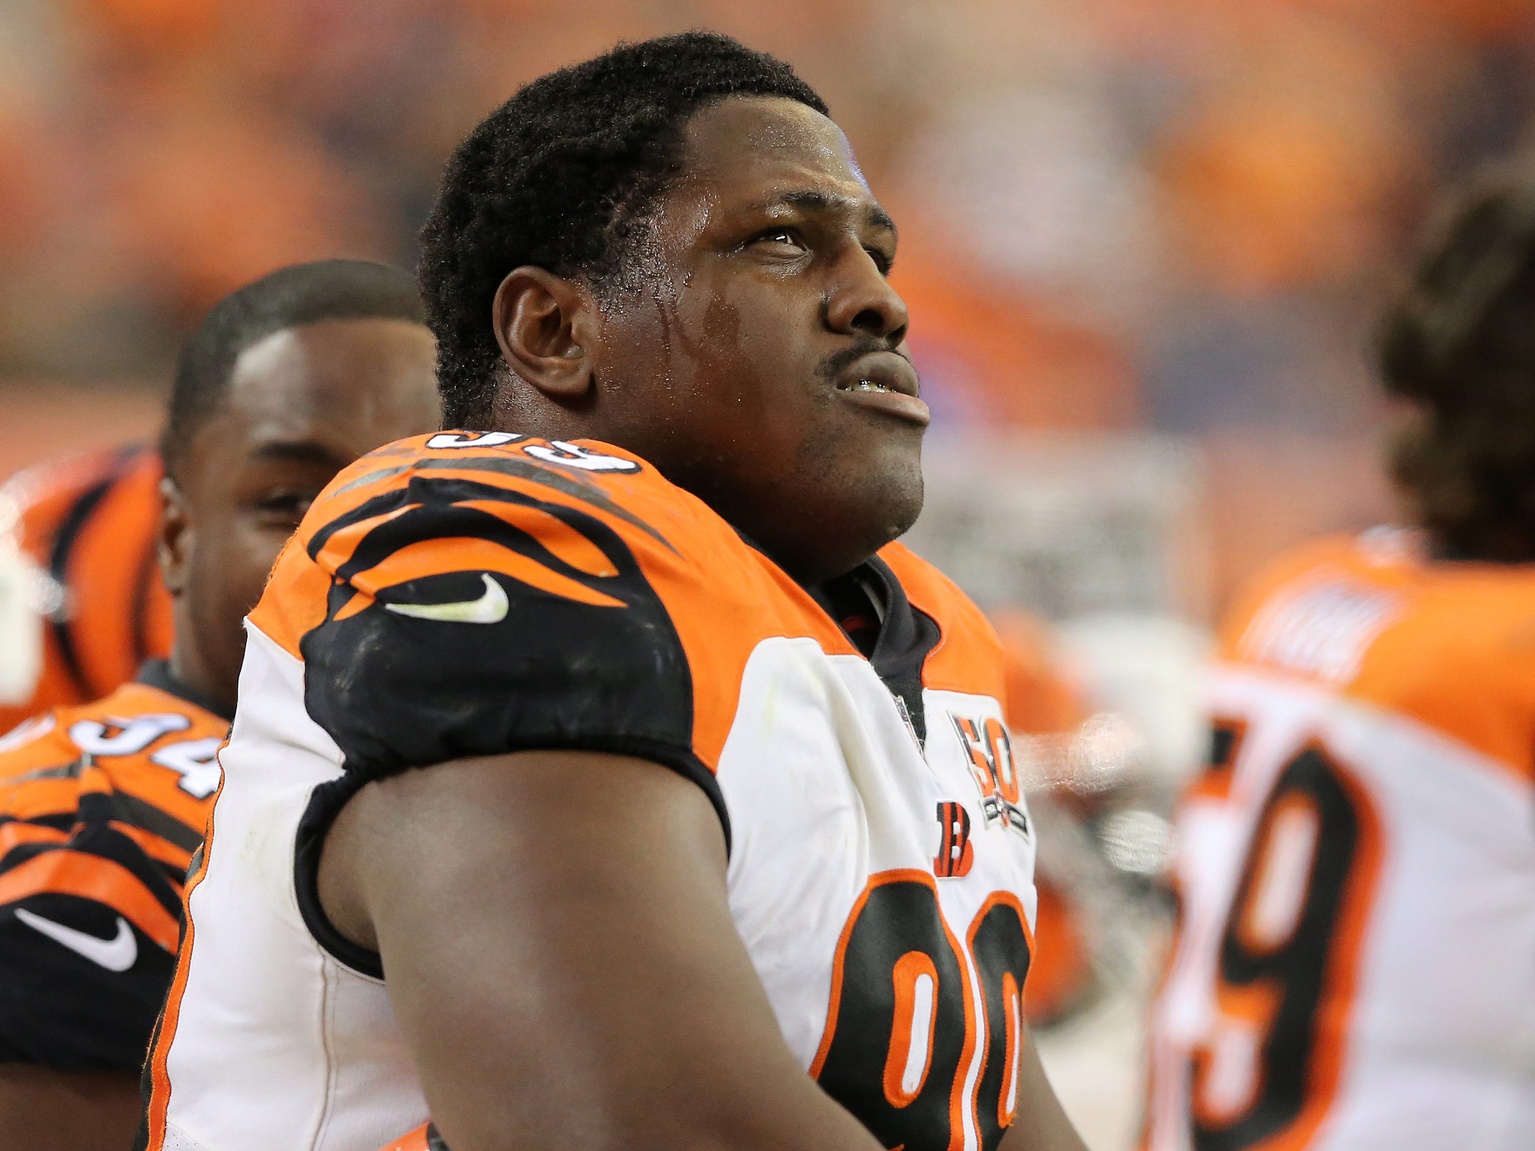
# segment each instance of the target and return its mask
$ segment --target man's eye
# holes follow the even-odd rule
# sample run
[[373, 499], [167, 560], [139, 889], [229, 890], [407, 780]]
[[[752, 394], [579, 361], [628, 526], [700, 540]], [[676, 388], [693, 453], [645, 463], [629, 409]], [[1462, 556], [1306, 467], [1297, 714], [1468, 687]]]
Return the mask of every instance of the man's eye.
[[751, 242], [755, 244], [768, 244], [785, 245], [802, 250], [805, 246], [799, 234], [794, 229], [778, 227], [764, 230], [756, 235]]
[[315, 497], [313, 492], [275, 492], [267, 495], [255, 502], [256, 509], [266, 518], [297, 523], [307, 512]]

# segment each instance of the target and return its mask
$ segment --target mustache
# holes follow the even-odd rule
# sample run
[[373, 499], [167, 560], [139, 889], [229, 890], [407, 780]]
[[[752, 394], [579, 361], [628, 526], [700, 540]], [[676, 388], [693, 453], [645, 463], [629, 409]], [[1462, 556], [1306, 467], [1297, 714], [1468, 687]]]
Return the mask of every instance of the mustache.
[[853, 363], [867, 355], [877, 352], [897, 352], [896, 348], [890, 341], [871, 337], [866, 337], [849, 347], [834, 353], [823, 359], [817, 369], [817, 374], [828, 382], [832, 383]]

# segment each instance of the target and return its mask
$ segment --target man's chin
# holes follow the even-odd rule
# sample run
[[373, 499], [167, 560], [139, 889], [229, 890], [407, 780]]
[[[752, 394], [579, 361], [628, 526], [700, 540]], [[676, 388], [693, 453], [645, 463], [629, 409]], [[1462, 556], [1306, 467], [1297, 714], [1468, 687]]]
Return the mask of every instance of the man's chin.
[[909, 494], [904, 506], [897, 510], [891, 520], [891, 533], [886, 542], [890, 542], [903, 536], [913, 527], [923, 510], [925, 493], [922, 478], [919, 472], [916, 481], [914, 491]]
[[924, 506], [925, 488], [918, 451], [886, 470], [882, 482], [876, 487], [883, 495], [883, 522], [887, 526], [888, 536], [880, 546], [902, 536], [915, 524]]
[[904, 535], [915, 523], [923, 507], [923, 490], [919, 472], [913, 485], [881, 488], [882, 498], [877, 505], [845, 509], [843, 519], [846, 528], [837, 535], [846, 545], [835, 566], [840, 570], [834, 574], [843, 574], [871, 558], [884, 547]]

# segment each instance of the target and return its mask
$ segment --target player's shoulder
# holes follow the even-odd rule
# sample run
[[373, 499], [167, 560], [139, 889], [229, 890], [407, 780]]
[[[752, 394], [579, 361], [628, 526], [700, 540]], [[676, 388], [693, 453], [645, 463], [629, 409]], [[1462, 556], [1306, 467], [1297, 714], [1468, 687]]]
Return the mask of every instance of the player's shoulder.
[[84, 491], [110, 481], [114, 473], [120, 469], [123, 456], [121, 451], [111, 450], [85, 453], [51, 460], [25, 468], [9, 477], [0, 488], [0, 499], [6, 501], [11, 516], [30, 516], [65, 505]]
[[1310, 542], [1281, 557], [1250, 585], [1223, 627], [1221, 653], [1229, 661], [1283, 664], [1310, 658], [1340, 644], [1356, 647], [1360, 656], [1377, 640], [1443, 652], [1458, 650], [1484, 655], [1488, 643], [1496, 646], [1528, 633], [1535, 624], [1535, 566], [1452, 561], [1434, 557], [1424, 534], [1408, 529], [1381, 527], [1355, 535], [1334, 535]]
[[1418, 579], [1423, 568], [1422, 545], [1417, 533], [1395, 528], [1376, 528], [1360, 534], [1332, 534], [1305, 542], [1270, 562], [1247, 584], [1224, 619], [1219, 635], [1221, 659], [1232, 662], [1270, 662], [1279, 650], [1302, 633], [1325, 630], [1339, 621], [1360, 621], [1384, 616], [1398, 607], [1404, 592]]
[[0, 788], [8, 788], [17, 777], [32, 771], [38, 766], [55, 762], [68, 762], [77, 755], [67, 735], [67, 722], [61, 727], [60, 720], [75, 709], [57, 708], [29, 717], [0, 735]]
[[[82, 787], [117, 791], [154, 799], [164, 793], [171, 808], [184, 817], [217, 789], [217, 768], [214, 755], [227, 730], [228, 720], [180, 693], [145, 681], [128, 682], [103, 698], [83, 704], [61, 707], [24, 722], [0, 739], [0, 810], [14, 815], [24, 808], [58, 808], [66, 794], [75, 795]], [[91, 773], [95, 782], [81, 780]]]
[[1002, 645], [992, 624], [978, 606], [946, 574], [902, 544], [892, 542], [878, 553], [900, 582], [912, 607], [932, 619], [939, 629], [939, 640], [924, 662], [923, 683], [927, 688], [991, 696], [1000, 701], [1005, 697], [1004, 655]]
[[1282, 559], [1240, 605], [1223, 637], [1222, 656], [1225, 668], [1266, 673], [1322, 687], [1344, 699], [1403, 716], [1526, 772], [1535, 742], [1535, 566], [1456, 561], [1434, 557], [1421, 533], [1397, 529], [1376, 529], [1353, 537], [1334, 537], [1313, 543]]
[[[316, 501], [281, 557], [251, 623], [296, 656], [300, 640], [328, 619], [340, 623], [376, 604], [386, 607], [398, 596], [426, 595], [434, 612], [442, 603], [479, 605], [464, 611], [498, 612], [507, 593], [551, 596], [594, 606], [615, 606], [626, 599], [625, 587], [676, 599], [710, 584], [728, 595], [758, 563], [751, 549], [717, 514], [632, 452], [600, 442], [550, 440], [509, 432], [445, 431], [398, 441], [364, 456], [338, 474]], [[431, 590], [423, 582], [440, 577], [448, 581]], [[416, 608], [399, 605], [390, 609], [410, 615]]]
[[783, 633], [782, 619], [812, 602], [717, 514], [633, 453], [598, 442], [546, 440], [509, 433], [444, 432], [389, 444], [340, 473], [304, 518], [252, 615], [245, 675], [255, 687], [261, 660], [279, 649], [302, 666], [301, 678], [276, 676], [273, 700], [242, 684], [242, 712], [277, 715], [301, 681], [304, 710], [340, 749], [351, 780], [460, 757], [564, 746], [619, 749], [699, 769], [694, 730], [721, 712], [709, 701], [733, 689], [732, 661], [743, 663], [758, 640]]
[[157, 450], [133, 446], [53, 460], [15, 475], [0, 490], [0, 535], [30, 565], [45, 621], [41, 658], [24, 698], [0, 710], [0, 722], [7, 726], [55, 705], [89, 700], [130, 677], [146, 655], [165, 655], [170, 643], [170, 600], [153, 560], [155, 533], [162, 506], [158, 488], [164, 471]]
[[[148, 663], [137, 679], [124, 684], [99, 700], [57, 709], [58, 728], [77, 749], [98, 758], [138, 754], [133, 750], [155, 731], [197, 734], [220, 733], [227, 729], [229, 720], [218, 714], [211, 703], [194, 698], [192, 692], [172, 680], [163, 660]], [[121, 738], [121, 731], [134, 729], [135, 738]]]
[[311, 557], [332, 572], [374, 560], [377, 548], [358, 549], [363, 540], [416, 544], [435, 539], [487, 539], [505, 545], [530, 536], [555, 558], [579, 569], [607, 566], [594, 553], [608, 550], [610, 542], [632, 551], [718, 556], [720, 550], [746, 552], [745, 546], [718, 515], [634, 453], [601, 442], [548, 440], [514, 433], [449, 431], [420, 436], [390, 444], [363, 457], [336, 476], [306, 517], [295, 539]]
[[0, 523], [14, 533], [23, 549], [35, 554], [47, 549], [61, 530], [79, 532], [98, 510], [113, 503], [112, 496], [120, 490], [127, 491], [130, 500], [142, 490], [157, 501], [157, 484], [163, 470], [156, 450], [143, 446], [130, 446], [60, 458], [28, 468], [9, 478], [0, 489]]
[[515, 507], [592, 510], [613, 521], [618, 531], [635, 530], [654, 539], [664, 528], [684, 534], [717, 518], [698, 500], [671, 483], [643, 458], [614, 445], [588, 440], [551, 440], [510, 432], [447, 431], [418, 436], [388, 444], [360, 458], [336, 476], [306, 517], [298, 536], [308, 541], [400, 507], [455, 507], [505, 516]]

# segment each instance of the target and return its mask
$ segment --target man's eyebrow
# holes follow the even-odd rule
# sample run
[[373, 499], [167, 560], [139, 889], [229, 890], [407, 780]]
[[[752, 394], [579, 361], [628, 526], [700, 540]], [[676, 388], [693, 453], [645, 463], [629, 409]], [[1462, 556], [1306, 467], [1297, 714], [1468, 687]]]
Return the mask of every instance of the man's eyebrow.
[[865, 204], [850, 197], [809, 189], [778, 193], [759, 202], [756, 207], [766, 209], [781, 205], [787, 205], [814, 212], [857, 212], [861, 208], [866, 222], [871, 226], [893, 232], [897, 231], [895, 223], [887, 211], [877, 203]]
[[349, 464], [351, 460], [317, 443], [310, 441], [275, 441], [259, 445], [252, 453], [253, 458], [282, 462], [310, 463], [339, 470]]

